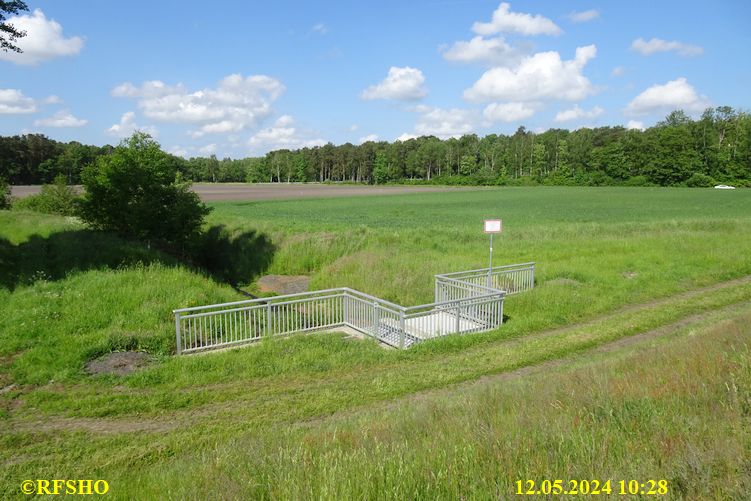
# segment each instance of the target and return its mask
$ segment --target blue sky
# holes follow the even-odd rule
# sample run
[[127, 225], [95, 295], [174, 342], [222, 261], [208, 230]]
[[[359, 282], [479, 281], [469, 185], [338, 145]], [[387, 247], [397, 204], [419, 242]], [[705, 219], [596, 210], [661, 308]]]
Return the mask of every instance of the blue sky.
[[705, 106], [727, 105], [748, 110], [751, 94], [750, 35], [751, 2], [629, 1], [537, 1], [315, 2], [67, 1], [27, 1], [31, 11], [11, 21], [29, 33], [19, 44], [26, 51], [21, 55], [0, 52], [0, 135], [39, 132], [59, 140], [113, 145], [137, 127], [154, 134], [165, 150], [188, 157], [211, 154], [241, 158], [283, 147], [405, 138], [429, 133], [444, 138], [469, 133], [512, 133], [520, 124], [538, 132], [553, 127], [572, 128], [609, 125], [650, 126], [675, 107], [697, 116]]

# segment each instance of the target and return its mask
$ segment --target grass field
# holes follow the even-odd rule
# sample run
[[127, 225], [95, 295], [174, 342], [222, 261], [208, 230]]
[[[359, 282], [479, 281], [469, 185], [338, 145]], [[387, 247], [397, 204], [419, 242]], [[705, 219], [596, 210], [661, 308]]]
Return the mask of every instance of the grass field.
[[[112, 498], [342, 499], [361, 498], [430, 499], [513, 498], [516, 479], [668, 479], [673, 499], [735, 498], [751, 489], [751, 367], [748, 362], [751, 308], [751, 192], [644, 188], [510, 188], [482, 191], [265, 202], [216, 202], [209, 223], [264, 233], [273, 243], [267, 273], [311, 275], [313, 287], [348, 286], [408, 305], [432, 300], [432, 274], [486, 266], [487, 242], [480, 225], [484, 217], [503, 217], [505, 230], [494, 246], [495, 264], [537, 261], [536, 290], [507, 299], [508, 322], [496, 332], [440, 339], [403, 352], [329, 333], [264, 342], [254, 347], [200, 356], [174, 357], [172, 308], [240, 298], [234, 290], [164, 255], [89, 231], [74, 220], [21, 212], [0, 212], [0, 464], [0, 498], [20, 496], [19, 483], [26, 478], [103, 478], [110, 481]], [[129, 348], [154, 353], [156, 363], [130, 376], [87, 376], [83, 364], [102, 354]]]

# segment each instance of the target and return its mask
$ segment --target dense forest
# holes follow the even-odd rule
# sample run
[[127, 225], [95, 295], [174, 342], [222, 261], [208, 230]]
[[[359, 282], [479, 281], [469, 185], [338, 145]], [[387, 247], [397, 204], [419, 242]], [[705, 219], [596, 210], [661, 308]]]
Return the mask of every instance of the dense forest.
[[[681, 111], [674, 111], [653, 127], [643, 130], [620, 127], [581, 128], [576, 130], [552, 129], [536, 134], [521, 127], [511, 136], [491, 134], [481, 138], [474, 134], [442, 140], [430, 135], [405, 141], [334, 145], [292, 150], [275, 150], [260, 158], [232, 159], [172, 157], [185, 177], [194, 181], [229, 182], [358, 182], [379, 184], [404, 181], [452, 184], [534, 184], [704, 186], [722, 182], [745, 186], [751, 185], [751, 114], [726, 107], [707, 109], [696, 121]], [[72, 184], [79, 183], [81, 169], [99, 156], [111, 154], [112, 146], [87, 146], [77, 142], [61, 143], [38, 134], [0, 138], [0, 176], [13, 184], [45, 184], [61, 174]]]

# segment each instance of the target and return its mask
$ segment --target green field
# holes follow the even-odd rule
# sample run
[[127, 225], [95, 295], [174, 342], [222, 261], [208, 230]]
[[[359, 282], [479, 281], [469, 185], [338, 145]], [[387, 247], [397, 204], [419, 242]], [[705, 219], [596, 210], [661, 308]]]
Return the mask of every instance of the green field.
[[[205, 355], [174, 357], [174, 308], [241, 299], [235, 290], [168, 256], [88, 230], [75, 220], [24, 212], [0, 212], [0, 498], [20, 496], [19, 483], [27, 478], [102, 478], [110, 481], [112, 498], [343, 499], [492, 499], [514, 497], [516, 480], [571, 479], [668, 479], [672, 498], [703, 499], [740, 498], [751, 488], [751, 367], [749, 360], [751, 289], [751, 191], [642, 188], [505, 188], [470, 192], [266, 202], [217, 202], [208, 223], [266, 236], [273, 244], [259, 260], [267, 273], [311, 275], [313, 288], [347, 286], [407, 305], [432, 301], [432, 274], [487, 266], [487, 237], [480, 231], [483, 217], [503, 217], [505, 230], [494, 246], [495, 264], [537, 261], [536, 289], [506, 300], [507, 323], [496, 332], [441, 338], [406, 351], [384, 350], [374, 342], [353, 340], [336, 333], [267, 340], [253, 347]], [[84, 363], [110, 351], [136, 349], [154, 354], [156, 363], [130, 376], [87, 376]], [[244, 277], [252, 290], [254, 276]]]

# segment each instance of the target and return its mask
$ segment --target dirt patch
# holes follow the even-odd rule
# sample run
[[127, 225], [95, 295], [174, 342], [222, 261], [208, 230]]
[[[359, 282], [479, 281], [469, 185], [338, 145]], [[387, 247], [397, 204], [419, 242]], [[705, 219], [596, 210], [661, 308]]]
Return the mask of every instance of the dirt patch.
[[15, 389], [18, 386], [15, 384], [10, 384], [10, 385], [0, 388], [0, 394], [6, 393], [11, 391]]
[[582, 284], [577, 280], [569, 278], [557, 278], [549, 280], [544, 283], [550, 285], [573, 286], [577, 286]]
[[638, 273], [633, 271], [627, 271], [622, 273], [622, 276], [627, 279], [633, 279], [637, 277], [638, 275]]
[[83, 431], [100, 434], [112, 434], [142, 432], [157, 433], [164, 433], [177, 428], [179, 424], [173, 420], [123, 419], [54, 417], [54, 420], [23, 421], [11, 421], [8, 426], [12, 431], [17, 432], [47, 433], [64, 431], [69, 432]]
[[124, 352], [114, 352], [103, 356], [87, 363], [85, 369], [90, 375], [109, 374], [120, 375], [120, 376], [129, 374], [142, 367], [149, 365], [153, 360], [152, 356], [143, 352], [128, 351]]
[[306, 276], [276, 275], [267, 275], [257, 280], [257, 287], [260, 292], [267, 293], [271, 292], [282, 295], [299, 293], [309, 291], [309, 286], [310, 278]]

